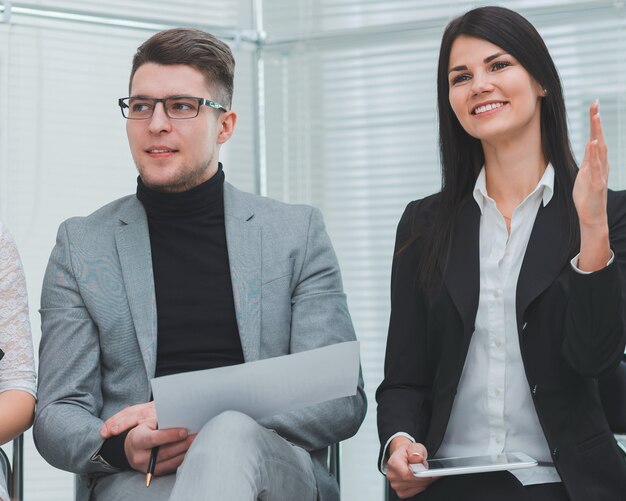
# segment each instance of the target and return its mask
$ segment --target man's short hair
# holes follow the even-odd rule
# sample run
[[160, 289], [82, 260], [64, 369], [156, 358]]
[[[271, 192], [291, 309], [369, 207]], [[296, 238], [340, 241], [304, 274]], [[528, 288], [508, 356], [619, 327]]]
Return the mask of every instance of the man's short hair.
[[179, 64], [192, 66], [203, 74], [209, 86], [217, 95], [212, 97], [217, 100], [226, 108], [230, 108], [232, 101], [235, 59], [228, 45], [210, 34], [200, 30], [187, 28], [174, 28], [157, 33], [144, 42], [137, 50], [134, 56], [129, 84], [130, 89], [134, 75], [138, 68], [145, 63], [153, 63], [163, 65], [174, 65]]

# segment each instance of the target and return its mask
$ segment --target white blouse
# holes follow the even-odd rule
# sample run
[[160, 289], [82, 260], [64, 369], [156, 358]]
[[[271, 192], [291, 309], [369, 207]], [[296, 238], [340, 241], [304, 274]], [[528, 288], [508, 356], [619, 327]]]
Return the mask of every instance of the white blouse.
[[[437, 457], [467, 456], [522, 451], [545, 465], [552, 462], [549, 448], [535, 409], [525, 372], [520, 349], [520, 335], [517, 328], [516, 293], [519, 274], [536, 217], [541, 205], [549, 205], [554, 191], [554, 168], [549, 164], [537, 186], [513, 212], [509, 235], [503, 217], [492, 198], [487, 194], [485, 168], [479, 174], [473, 195], [481, 211], [479, 234], [480, 284], [479, 303], [473, 333], [443, 442], [437, 452]], [[510, 471], [524, 485], [557, 482], [561, 480], [554, 466], [540, 466], [533, 468]]]
[[8, 390], [22, 390], [36, 396], [36, 380], [33, 353], [33, 348], [30, 327], [26, 286], [22, 265], [13, 239], [0, 222], [0, 349], [5, 353], [0, 362], [0, 392]]

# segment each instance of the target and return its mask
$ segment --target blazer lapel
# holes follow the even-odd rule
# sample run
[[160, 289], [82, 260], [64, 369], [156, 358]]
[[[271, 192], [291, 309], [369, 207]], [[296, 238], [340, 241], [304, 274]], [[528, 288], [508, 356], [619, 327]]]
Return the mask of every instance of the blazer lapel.
[[156, 370], [157, 324], [156, 302], [148, 225], [143, 205], [133, 196], [121, 212], [120, 219], [121, 224], [116, 231], [116, 243], [129, 306], [148, 379], [153, 378]]
[[567, 212], [563, 201], [559, 196], [558, 187], [555, 183], [555, 193], [547, 206], [541, 206], [537, 214], [528, 244], [518, 279], [516, 295], [516, 311], [518, 332], [521, 332], [525, 312], [530, 303], [546, 289], [556, 278], [568, 261], [568, 237]]
[[445, 285], [463, 321], [464, 331], [464, 337], [467, 343], [472, 335], [478, 306], [480, 280], [479, 261], [479, 241], [480, 209], [471, 197], [460, 208], [455, 221], [452, 233], [453, 237], [450, 248], [450, 252], [446, 269], [442, 270]]
[[258, 360], [260, 354], [261, 328], [261, 281], [262, 259], [261, 234], [260, 226], [254, 220], [254, 212], [249, 195], [239, 191], [230, 184], [224, 182], [224, 199], [226, 236], [236, 316], [245, 362]]

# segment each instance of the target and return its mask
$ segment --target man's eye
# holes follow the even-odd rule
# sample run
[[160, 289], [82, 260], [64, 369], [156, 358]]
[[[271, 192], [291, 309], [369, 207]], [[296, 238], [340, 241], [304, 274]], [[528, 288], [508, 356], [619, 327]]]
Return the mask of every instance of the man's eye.
[[189, 111], [193, 110], [197, 107], [197, 103], [196, 102], [188, 101], [175, 101], [170, 104], [170, 109], [176, 111]]
[[150, 110], [152, 106], [150, 103], [146, 102], [131, 102], [130, 109], [134, 112], [142, 112]]

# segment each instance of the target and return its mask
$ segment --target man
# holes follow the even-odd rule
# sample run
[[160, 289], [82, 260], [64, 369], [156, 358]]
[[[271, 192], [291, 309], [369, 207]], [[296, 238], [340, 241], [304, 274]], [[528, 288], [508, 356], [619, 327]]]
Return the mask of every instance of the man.
[[[361, 378], [356, 396], [331, 401], [257, 422], [231, 410], [209, 421], [196, 436], [183, 429], [158, 430], [149, 385], [151, 377], [253, 361], [355, 339], [337, 263], [319, 212], [309, 207], [288, 205], [239, 191], [225, 181], [218, 159], [220, 146], [232, 136], [237, 116], [231, 109], [234, 61], [228, 46], [202, 31], [175, 28], [153, 35], [135, 54], [130, 80], [130, 96], [118, 102], [125, 117], [131, 152], [139, 173], [137, 193], [113, 202], [85, 218], [72, 218], [61, 225], [44, 280], [42, 295], [42, 339], [40, 347], [39, 404], [34, 426], [35, 441], [41, 454], [54, 466], [77, 473], [76, 499], [121, 500], [317, 500], [338, 500], [338, 486], [325, 470], [326, 447], [354, 435], [363, 419], [366, 405]], [[154, 481], [147, 490], [144, 481], [151, 449], [159, 445]]]

